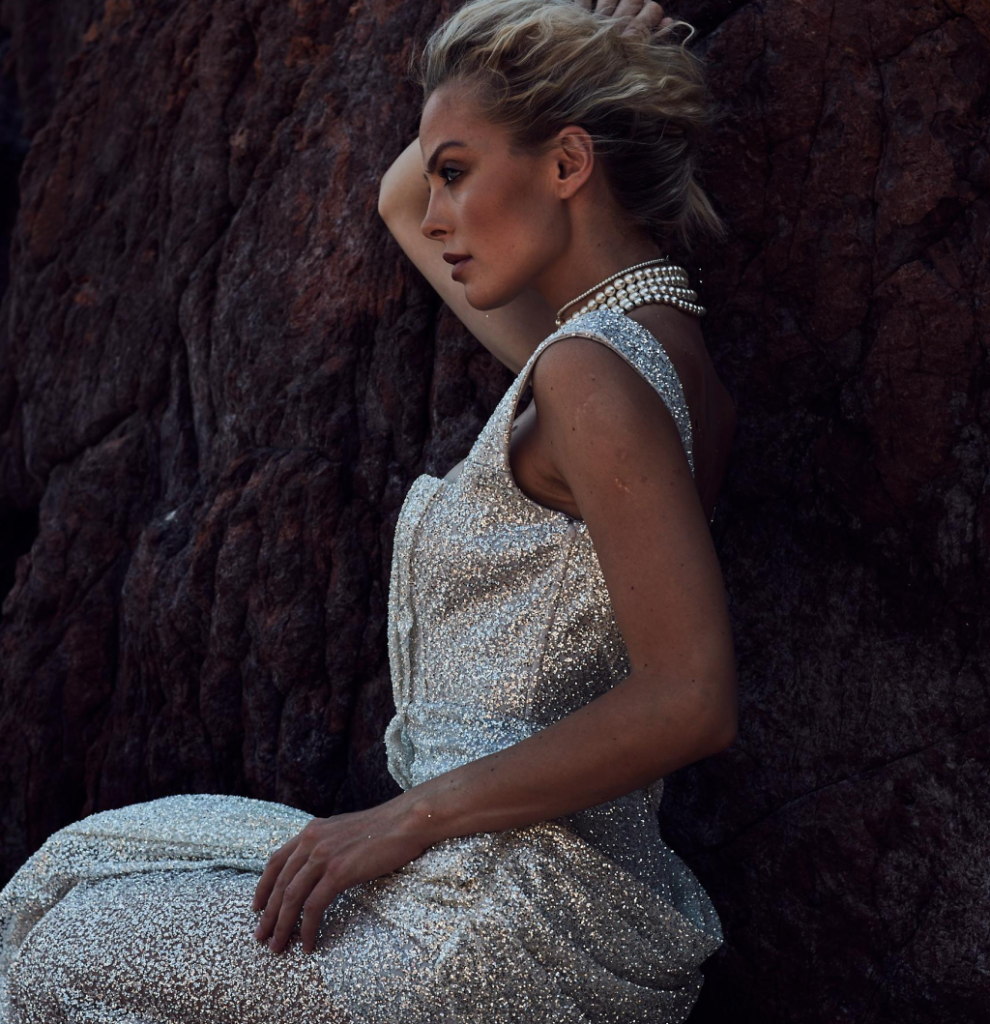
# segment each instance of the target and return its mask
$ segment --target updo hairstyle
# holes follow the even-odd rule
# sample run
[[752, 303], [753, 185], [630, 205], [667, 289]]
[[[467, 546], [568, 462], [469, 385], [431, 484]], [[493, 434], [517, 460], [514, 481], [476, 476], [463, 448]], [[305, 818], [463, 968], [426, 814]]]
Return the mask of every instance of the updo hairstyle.
[[[677, 20], [646, 37], [621, 33], [626, 23], [585, 9], [572, 0], [469, 0], [431, 35], [421, 53], [413, 56], [408, 69], [423, 92], [423, 106], [438, 87], [454, 82], [476, 103], [487, 122], [506, 128], [512, 154], [540, 155], [550, 149], [557, 132], [570, 123], [587, 130], [618, 207], [662, 245], [676, 238], [690, 253], [699, 230], [724, 239], [728, 230], [696, 179], [699, 140], [724, 114], [708, 95], [704, 63], [685, 48], [696, 30], [687, 22]], [[681, 43], [673, 40], [681, 26], [691, 30]]]

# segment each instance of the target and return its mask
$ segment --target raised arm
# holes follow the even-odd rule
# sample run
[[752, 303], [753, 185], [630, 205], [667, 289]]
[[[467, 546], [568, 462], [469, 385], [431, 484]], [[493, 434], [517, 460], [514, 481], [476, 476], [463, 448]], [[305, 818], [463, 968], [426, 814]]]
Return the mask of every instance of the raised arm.
[[451, 278], [451, 266], [443, 261], [444, 244], [442, 239], [427, 239], [420, 229], [428, 207], [429, 187], [423, 176], [423, 161], [418, 136], [406, 148], [384, 174], [380, 188], [378, 211], [395, 240], [452, 311], [478, 341], [514, 373], [518, 373], [540, 341], [555, 330], [555, 312], [535, 290], [527, 290], [502, 307], [485, 311], [473, 309], [466, 300], [464, 286]]

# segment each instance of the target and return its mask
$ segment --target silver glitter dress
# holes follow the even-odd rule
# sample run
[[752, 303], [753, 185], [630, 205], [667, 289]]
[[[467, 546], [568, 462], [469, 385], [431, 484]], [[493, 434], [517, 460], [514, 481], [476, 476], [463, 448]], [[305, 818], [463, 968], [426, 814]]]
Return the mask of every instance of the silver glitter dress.
[[[215, 794], [171, 796], [97, 813], [58, 830], [22, 865], [0, 894], [0, 1024], [443, 1024], [664, 1024], [686, 1020], [702, 986], [699, 965], [723, 943], [719, 917], [694, 873], [661, 839], [657, 816], [663, 781], [576, 814], [520, 828], [442, 840], [399, 870], [346, 890], [327, 908], [313, 954], [303, 950], [296, 931], [285, 951], [274, 953], [252, 936], [262, 913], [250, 910], [254, 891], [269, 856], [312, 818], [301, 810], [265, 800]], [[521, 740], [609, 690], [631, 670], [586, 524], [530, 499], [513, 481], [508, 456], [512, 422], [535, 359], [552, 342], [575, 333], [608, 344], [659, 391], [675, 419], [693, 473], [691, 429], [682, 389], [669, 358], [651, 333], [621, 313], [605, 309], [575, 318], [540, 344], [497, 406], [454, 480], [421, 475], [407, 493], [396, 527], [390, 583], [388, 648], [396, 709], [385, 734], [389, 772], [404, 789]]]

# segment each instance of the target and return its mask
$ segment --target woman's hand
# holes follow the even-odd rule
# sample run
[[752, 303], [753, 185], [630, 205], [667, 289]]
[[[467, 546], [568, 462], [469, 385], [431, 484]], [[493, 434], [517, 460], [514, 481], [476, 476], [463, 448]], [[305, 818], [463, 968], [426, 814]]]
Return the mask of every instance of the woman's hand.
[[673, 22], [673, 18], [664, 16], [662, 6], [652, 0], [574, 0], [586, 9], [605, 16], [610, 16], [619, 20], [628, 19], [628, 23], [620, 34], [635, 34], [647, 38], [655, 31]]
[[418, 813], [402, 795], [371, 809], [312, 819], [301, 831], [272, 854], [257, 885], [252, 910], [265, 910], [254, 936], [261, 942], [272, 936], [268, 946], [275, 952], [283, 950], [302, 910], [301, 938], [305, 951], [312, 952], [324, 911], [338, 894], [353, 886], [398, 869], [415, 859], [430, 845], [426, 830], [418, 827]]

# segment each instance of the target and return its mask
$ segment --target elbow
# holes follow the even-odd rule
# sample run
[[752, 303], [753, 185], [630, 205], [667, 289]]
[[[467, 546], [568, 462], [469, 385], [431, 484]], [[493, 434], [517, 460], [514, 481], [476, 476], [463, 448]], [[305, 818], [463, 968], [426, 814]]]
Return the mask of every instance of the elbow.
[[724, 707], [712, 723], [708, 734], [712, 742], [714, 752], [718, 753], [727, 749], [735, 743], [738, 735], [738, 714], [736, 702], [732, 701], [730, 706]]
[[727, 750], [734, 744], [737, 737], [737, 732], [734, 726], [730, 726], [720, 723], [710, 725], [697, 735], [695, 743], [698, 759], [714, 756]]
[[380, 217], [387, 223], [392, 219], [398, 216], [402, 216], [409, 207], [408, 193], [403, 191], [399, 183], [390, 182], [387, 173], [380, 184], [377, 203], [377, 211]]
[[381, 219], [387, 222], [388, 218], [388, 201], [384, 188], [379, 193], [377, 208], [377, 212]]
[[708, 733], [716, 753], [726, 750], [734, 744], [738, 736], [738, 688], [734, 654], [730, 648], [718, 665], [713, 669], [707, 677], [708, 684], [705, 689], [703, 702], [706, 709], [706, 719], [709, 724]]
[[387, 170], [380, 183], [377, 204], [377, 211], [379, 215], [383, 220], [387, 220], [395, 203], [395, 189], [393, 185], [390, 185], [389, 176], [390, 171]]
[[730, 725], [714, 733], [714, 752], [719, 753], [729, 749], [735, 742], [738, 735], [737, 724], [733, 721]]
[[712, 753], [722, 752], [734, 744], [738, 735], [738, 703], [733, 684], [731, 696], [722, 695], [719, 699], [706, 702], [702, 713], [706, 723], [705, 736]]

